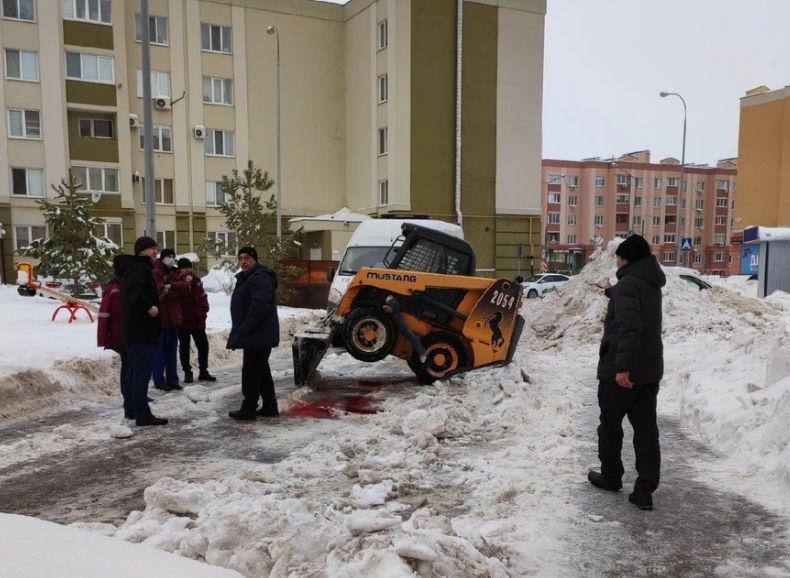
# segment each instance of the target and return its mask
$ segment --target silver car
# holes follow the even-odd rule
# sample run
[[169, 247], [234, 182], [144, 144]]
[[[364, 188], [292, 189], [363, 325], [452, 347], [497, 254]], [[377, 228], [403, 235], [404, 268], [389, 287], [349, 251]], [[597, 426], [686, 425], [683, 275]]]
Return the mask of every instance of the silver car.
[[534, 298], [543, 296], [547, 292], [558, 289], [556, 288], [571, 279], [568, 276], [555, 273], [546, 273], [534, 275], [522, 283], [524, 293], [527, 298]]

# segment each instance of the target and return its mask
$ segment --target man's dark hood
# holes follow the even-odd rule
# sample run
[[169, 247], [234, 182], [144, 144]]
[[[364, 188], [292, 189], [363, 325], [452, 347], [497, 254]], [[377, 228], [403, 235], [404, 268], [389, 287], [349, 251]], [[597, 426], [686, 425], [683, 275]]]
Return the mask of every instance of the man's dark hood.
[[122, 254], [116, 255], [113, 259], [113, 269], [115, 274], [117, 278], [122, 278], [124, 274], [130, 263], [134, 261], [134, 256], [129, 254]]
[[653, 287], [659, 289], [665, 286], [666, 282], [666, 276], [654, 256], [652, 255], [628, 264], [617, 271], [616, 275], [619, 280], [626, 276], [634, 276], [642, 279]]

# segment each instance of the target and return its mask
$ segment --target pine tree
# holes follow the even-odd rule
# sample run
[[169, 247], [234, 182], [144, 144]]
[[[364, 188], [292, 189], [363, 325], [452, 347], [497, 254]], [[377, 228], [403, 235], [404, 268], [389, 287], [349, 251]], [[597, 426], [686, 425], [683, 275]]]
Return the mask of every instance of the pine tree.
[[68, 180], [62, 178], [60, 186], [51, 185], [56, 194], [53, 200], [45, 199], [36, 201], [43, 213], [47, 228], [47, 238], [32, 240], [29, 246], [17, 250], [19, 254], [39, 260], [38, 269], [42, 275], [71, 281], [71, 293], [76, 296], [82, 293], [83, 289], [109, 280], [112, 276], [112, 259], [120, 250], [109, 238], [95, 236], [95, 229], [105, 220], [91, 215], [93, 204], [89, 196], [76, 190], [81, 185], [69, 169]]
[[282, 264], [284, 260], [291, 257], [294, 237], [293, 233], [283, 231], [282, 240], [278, 241], [272, 230], [276, 224], [274, 215], [277, 205], [274, 194], [265, 199], [264, 194], [275, 184], [267, 172], [255, 167], [250, 159], [246, 168], [241, 173], [234, 168], [230, 178], [224, 174], [222, 181], [223, 202], [218, 206], [225, 219], [225, 226], [228, 232], [234, 234], [236, 247], [226, 247], [224, 243], [214, 238], [207, 237], [203, 248], [211, 255], [222, 260], [223, 266], [236, 266], [236, 260], [225, 258], [229, 250], [233, 251], [243, 246], [251, 246], [257, 249], [260, 260], [276, 271], [279, 281], [278, 293], [281, 301], [288, 297], [288, 284], [301, 272], [299, 268]]

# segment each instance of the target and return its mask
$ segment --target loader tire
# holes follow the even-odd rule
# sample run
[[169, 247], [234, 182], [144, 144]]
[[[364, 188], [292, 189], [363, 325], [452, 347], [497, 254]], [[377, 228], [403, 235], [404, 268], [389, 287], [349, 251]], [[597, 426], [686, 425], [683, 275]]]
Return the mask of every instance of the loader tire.
[[381, 311], [373, 308], [358, 308], [351, 312], [347, 317], [342, 329], [343, 342], [348, 352], [356, 359], [367, 362], [374, 362], [383, 359], [390, 354], [395, 343], [397, 332], [390, 317]]
[[427, 359], [424, 368], [415, 352], [408, 362], [409, 366], [418, 378], [419, 383], [427, 385], [432, 384], [435, 380], [444, 378], [448, 374], [469, 365], [469, 354], [459, 338], [451, 333], [439, 332], [427, 335], [421, 341], [426, 351]]

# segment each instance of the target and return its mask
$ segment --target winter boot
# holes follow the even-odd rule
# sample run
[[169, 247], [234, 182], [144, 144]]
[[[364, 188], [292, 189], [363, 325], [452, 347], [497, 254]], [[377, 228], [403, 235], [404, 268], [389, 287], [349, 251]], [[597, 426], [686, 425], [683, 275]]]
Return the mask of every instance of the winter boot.
[[279, 412], [276, 406], [273, 408], [269, 408], [263, 407], [257, 410], [255, 415], [262, 417], [279, 417]]
[[159, 418], [151, 414], [148, 415], [143, 417], [138, 417], [135, 421], [137, 426], [155, 426], [166, 425], [168, 422], [168, 420], [164, 418]]
[[182, 385], [176, 384], [165, 384], [162, 389], [167, 392], [174, 391], [179, 391], [183, 389]]
[[618, 480], [619, 481], [608, 480], [599, 472], [592, 470], [590, 470], [588, 474], [588, 481], [595, 486], [601, 489], [614, 492], [620, 491], [622, 487], [622, 482]]
[[255, 421], [257, 417], [255, 410], [250, 410], [244, 408], [234, 411], [230, 411], [228, 415], [232, 418], [241, 421]]
[[652, 493], [642, 490], [634, 489], [633, 493], [629, 494], [628, 501], [635, 505], [641, 510], [648, 511], [653, 509]]
[[184, 378], [183, 382], [188, 384], [194, 382], [192, 370], [186, 370], [184, 374]]
[[164, 382], [155, 382], [154, 387], [158, 390], [167, 391], [166, 386]]
[[217, 378], [209, 373], [208, 370], [201, 370], [198, 377], [199, 380], [204, 381], [214, 382], [218, 379]]

